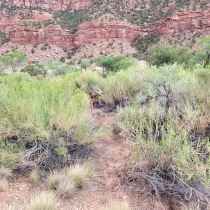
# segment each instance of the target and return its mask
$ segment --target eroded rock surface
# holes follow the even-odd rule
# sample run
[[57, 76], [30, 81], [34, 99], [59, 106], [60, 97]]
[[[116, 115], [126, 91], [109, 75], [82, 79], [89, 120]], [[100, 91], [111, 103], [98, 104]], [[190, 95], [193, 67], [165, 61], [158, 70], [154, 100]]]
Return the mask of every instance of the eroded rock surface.
[[[23, 5], [27, 7], [40, 7], [48, 9], [57, 10], [55, 11], [62, 10], [64, 11], [69, 10], [76, 10], [87, 9], [91, 6], [97, 1], [95, 0], [6, 0], [7, 3], [14, 6], [19, 6]], [[3, 2], [3, 0], [0, 1]]]

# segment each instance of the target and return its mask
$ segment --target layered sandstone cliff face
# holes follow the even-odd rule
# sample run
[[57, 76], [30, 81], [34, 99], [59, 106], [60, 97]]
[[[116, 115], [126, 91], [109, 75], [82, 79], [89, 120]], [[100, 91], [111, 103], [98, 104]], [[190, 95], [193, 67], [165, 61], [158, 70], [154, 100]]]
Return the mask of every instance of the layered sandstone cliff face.
[[157, 22], [155, 23], [154, 24], [150, 30], [150, 33], [163, 34], [170, 35], [176, 33], [182, 32], [188, 30], [210, 30], [210, 8], [209, 10], [201, 11], [193, 11], [189, 12], [177, 13], [172, 16], [165, 19]]
[[11, 30], [9, 34], [9, 38], [11, 42], [17, 44], [22, 45], [42, 43], [46, 43], [56, 45], [60, 47], [69, 49], [73, 49], [75, 48], [74, 43], [74, 36], [70, 34], [68, 30], [64, 30], [58, 26], [52, 25], [49, 26], [42, 29], [36, 29], [20, 27], [16, 27], [12, 29]]
[[9, 36], [10, 42], [17, 44], [22, 44], [27, 45], [25, 44], [45, 43], [54, 44], [63, 48], [72, 49], [76, 46], [82, 45], [90, 41], [92, 42], [105, 39], [118, 39], [124, 41], [131, 42], [135, 36], [144, 36], [148, 34], [143, 32], [142, 32], [140, 27], [123, 21], [106, 22], [100, 21], [93, 21], [89, 22], [86, 22], [78, 26], [76, 34], [69, 34], [69, 30], [64, 30], [59, 26], [51, 25], [45, 28], [39, 29], [28, 28], [20, 27], [15, 27], [10, 30]]
[[81, 45], [90, 41], [92, 42], [95, 41], [106, 39], [119, 39], [123, 41], [131, 42], [135, 36], [145, 36], [148, 34], [143, 32], [142, 31], [140, 27], [133, 24], [128, 23], [128, 22], [117, 20], [111, 22], [107, 21], [94, 21], [86, 22], [82, 24], [77, 27], [77, 32], [75, 38], [75, 45]]
[[[77, 10], [86, 9], [93, 5], [96, 1], [97, 0], [6, 0], [10, 5], [17, 6], [23, 5], [27, 7], [40, 7], [48, 9], [50, 8], [50, 9], [58, 11], [59, 10]], [[3, 0], [1, 0], [2, 3]]]
[[95, 21], [85, 22], [77, 27], [77, 33], [70, 35], [68, 30], [64, 30], [57, 26], [52, 25], [48, 27], [39, 30], [37, 29], [25, 28], [21, 27], [13, 28], [10, 32], [9, 37], [10, 41], [16, 44], [25, 44], [23, 45], [34, 43], [50, 43], [64, 48], [71, 49], [89, 42], [99, 41], [105, 39], [117, 39], [123, 42], [131, 42], [135, 36], [149, 36], [152, 34], [164, 34], [168, 35], [188, 30], [210, 30], [210, 10], [207, 11], [182, 13], [178, 13], [164, 20], [156, 22], [155, 24], [150, 27], [142, 29], [138, 26], [129, 23], [124, 21], [116, 20], [111, 22], [107, 21]]

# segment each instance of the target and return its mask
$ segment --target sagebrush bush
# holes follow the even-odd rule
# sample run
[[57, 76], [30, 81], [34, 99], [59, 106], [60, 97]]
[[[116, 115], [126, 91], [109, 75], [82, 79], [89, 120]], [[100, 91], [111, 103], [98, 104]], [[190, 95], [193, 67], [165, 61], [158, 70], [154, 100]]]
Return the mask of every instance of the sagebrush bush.
[[[187, 201], [180, 200], [180, 202], [196, 202], [205, 206], [208, 201], [208, 187], [210, 183], [210, 176], [208, 172], [210, 165], [209, 149], [210, 145], [207, 134], [210, 122], [209, 101], [208, 94], [201, 96], [198, 95], [197, 89], [204, 91], [209, 83], [208, 78], [201, 79], [209, 74], [203, 70], [198, 70], [194, 72], [186, 72], [180, 67], [175, 64], [158, 68], [156, 67], [150, 67], [139, 76], [140, 80], [147, 82], [150, 85], [135, 96], [128, 106], [124, 108], [118, 108], [117, 114], [118, 120], [118, 124], [125, 136], [133, 142], [133, 157], [136, 162], [141, 162], [142, 158], [147, 158], [151, 179], [145, 177], [147, 172], [137, 172], [138, 170], [134, 169], [134, 176], [138, 175], [147, 180], [154, 187], [157, 197], [162, 193], [167, 191], [162, 184], [156, 186], [156, 183], [163, 183], [165, 178], [165, 183], [170, 182], [173, 192], [173, 200], [179, 200], [181, 196], [188, 194], [188, 190], [192, 188], [195, 193], [199, 192], [199, 198], [193, 193], [194, 197]], [[195, 183], [199, 183], [202, 187], [198, 187]]]

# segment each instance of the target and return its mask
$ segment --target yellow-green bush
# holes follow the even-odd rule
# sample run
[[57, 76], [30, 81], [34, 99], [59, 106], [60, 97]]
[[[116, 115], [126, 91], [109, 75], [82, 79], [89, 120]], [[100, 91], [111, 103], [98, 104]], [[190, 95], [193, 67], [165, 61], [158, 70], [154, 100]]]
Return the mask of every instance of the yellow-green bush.
[[[1, 154], [4, 154], [4, 162], [6, 157], [8, 158], [5, 164], [15, 163], [12, 154], [17, 154], [24, 153], [26, 144], [38, 140], [44, 140], [56, 144], [55, 150], [62, 155], [66, 155], [65, 138], [63, 143], [59, 142], [56, 138], [59, 138], [59, 133], [65, 133], [66, 136], [71, 136], [72, 141], [76, 141], [78, 143], [88, 143], [100, 136], [104, 132], [103, 129], [95, 129], [96, 126], [91, 119], [90, 105], [85, 93], [77, 87], [75, 77], [78, 74], [69, 74], [62, 77], [50, 77], [39, 80], [32, 78], [28, 75], [23, 73], [20, 73], [16, 75], [0, 76], [0, 117], [1, 119], [0, 124]], [[16, 144], [6, 141], [12, 136], [17, 138]], [[3, 156], [0, 156], [0, 162], [3, 162]]]

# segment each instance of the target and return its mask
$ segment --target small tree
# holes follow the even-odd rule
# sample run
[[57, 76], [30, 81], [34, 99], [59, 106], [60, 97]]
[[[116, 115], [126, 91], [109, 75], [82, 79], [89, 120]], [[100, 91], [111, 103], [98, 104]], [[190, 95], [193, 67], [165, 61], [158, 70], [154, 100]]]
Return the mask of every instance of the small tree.
[[199, 48], [196, 54], [196, 58], [199, 63], [204, 63], [204, 67], [205, 69], [208, 64], [209, 66], [210, 60], [210, 36], [208, 37], [203, 37], [197, 44], [197, 45]]
[[147, 60], [150, 65], [160, 66], [166, 64], [172, 64], [174, 63], [183, 64], [186, 66], [184, 67], [189, 67], [192, 63], [192, 54], [189, 49], [189, 48], [181, 46], [179, 46], [175, 48], [171, 46], [163, 44], [164, 43], [159, 43], [154, 46], [152, 51], [150, 55], [148, 56]]
[[122, 69], [126, 70], [127, 68], [133, 64], [133, 62], [131, 58], [132, 57], [126, 57], [119, 55], [121, 56], [112, 57], [114, 56], [105, 56], [103, 57], [99, 56], [96, 60], [99, 64], [101, 66], [107, 70], [109, 73], [109, 71], [114, 72], [116, 72]]
[[21, 51], [15, 50], [11, 53], [5, 54], [0, 60], [2, 63], [3, 67], [11, 67], [14, 73], [15, 72], [16, 72], [18, 67], [19, 67], [26, 64], [27, 63], [27, 59], [26, 55]]
[[39, 64], [37, 61], [34, 65], [30, 65], [30, 64], [25, 67], [24, 69], [21, 69], [21, 72], [26, 72], [31, 76], [35, 76], [40, 74], [44, 75], [46, 74], [46, 70], [44, 66], [44, 64]]
[[91, 66], [92, 65], [91, 61], [83, 61], [79, 64], [80, 66], [80, 67], [86, 70], [86, 68]]

